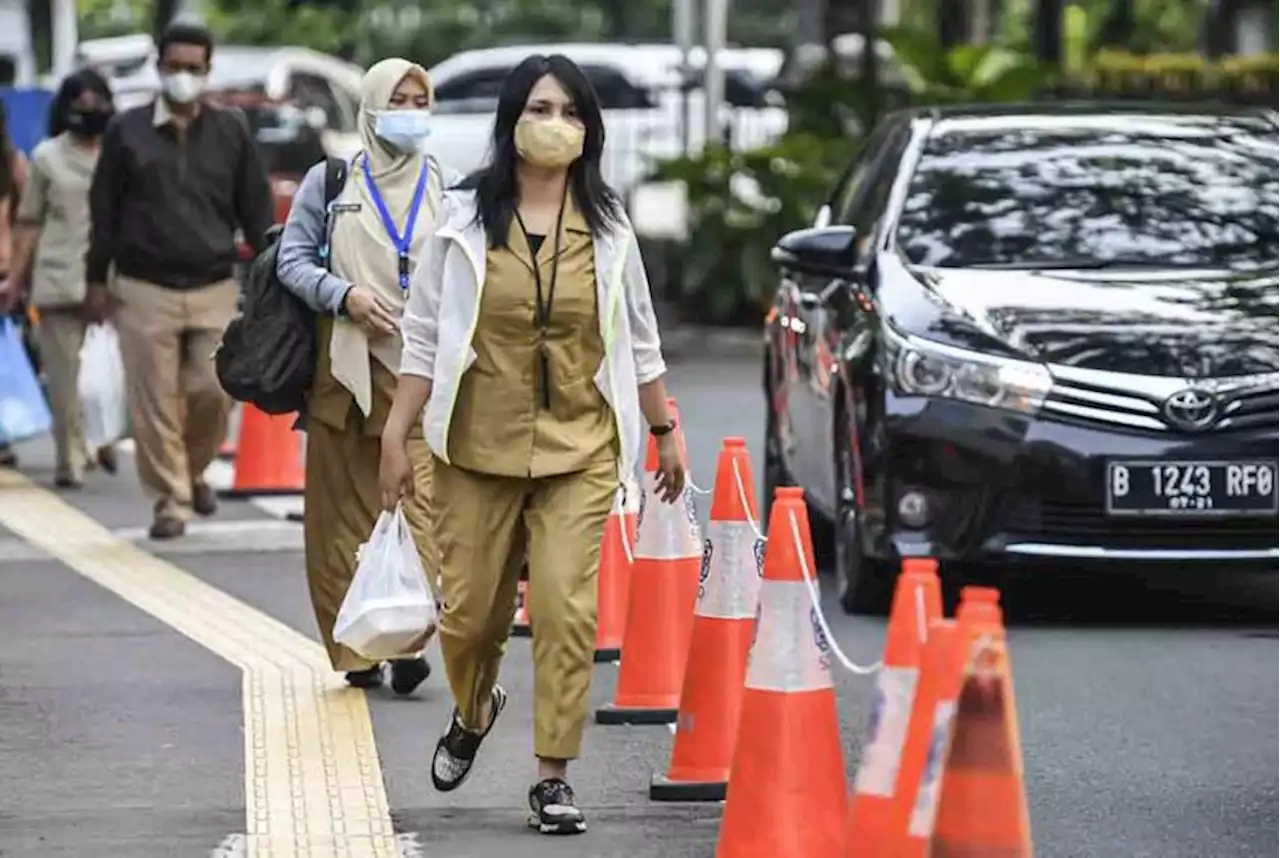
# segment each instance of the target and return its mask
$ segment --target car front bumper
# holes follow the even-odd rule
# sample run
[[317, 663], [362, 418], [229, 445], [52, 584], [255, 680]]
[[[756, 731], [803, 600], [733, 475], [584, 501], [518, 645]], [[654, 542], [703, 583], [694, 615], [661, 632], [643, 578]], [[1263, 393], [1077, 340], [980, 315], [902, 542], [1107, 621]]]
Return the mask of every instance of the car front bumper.
[[[1094, 566], [1193, 563], [1275, 569], [1280, 556], [1277, 516], [1200, 515], [1113, 517], [1106, 512], [1106, 472], [1110, 460], [1277, 460], [1277, 425], [1240, 431], [1193, 436], [1134, 431], [1045, 415], [1033, 417], [956, 402], [887, 396], [885, 420], [864, 464], [866, 498], [865, 550], [883, 559], [925, 555], [960, 561]], [[901, 496], [914, 490], [929, 499], [930, 521], [916, 528], [904, 523], [897, 507]]]

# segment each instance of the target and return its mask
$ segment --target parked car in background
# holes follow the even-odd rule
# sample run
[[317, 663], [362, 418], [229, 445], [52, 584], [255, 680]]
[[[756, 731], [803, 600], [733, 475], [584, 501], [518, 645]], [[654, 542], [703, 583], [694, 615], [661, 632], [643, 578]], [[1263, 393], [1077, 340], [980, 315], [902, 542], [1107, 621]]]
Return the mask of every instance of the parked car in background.
[[[581, 66], [601, 97], [607, 135], [603, 169], [606, 180], [626, 198], [645, 179], [658, 159], [674, 157], [684, 151], [683, 117], [686, 104], [682, 94], [681, 53], [674, 45], [582, 44], [511, 45], [457, 53], [429, 70], [437, 93], [436, 119], [427, 146], [435, 157], [465, 173], [481, 167], [487, 157], [497, 96], [503, 80], [517, 64], [533, 53], [563, 53]], [[782, 52], [762, 49], [724, 51], [721, 64], [726, 68], [726, 106], [721, 116], [732, 146], [745, 149], [762, 146], [786, 132], [787, 114], [770, 92], [768, 82], [782, 64]], [[706, 133], [701, 88], [694, 88], [688, 100], [690, 148], [700, 147]], [[699, 52], [690, 57], [695, 72], [703, 67], [705, 56]]]
[[[341, 157], [352, 157], [360, 148], [357, 120], [363, 71], [360, 67], [328, 55], [304, 48], [221, 45], [215, 49], [207, 91], [214, 96], [221, 92], [233, 93], [256, 92], [271, 100], [321, 112], [324, 118], [321, 138], [326, 152]], [[159, 81], [151, 53], [146, 62], [132, 66], [132, 71], [108, 78], [122, 107], [128, 107], [151, 100], [158, 93]]]
[[816, 542], [836, 565], [847, 610], [879, 609], [886, 604], [900, 557], [927, 554], [951, 565], [1047, 561], [1059, 568], [1088, 565], [1127, 570], [1163, 564], [1201, 564], [1207, 572], [1277, 567], [1277, 422], [1280, 414], [1277, 124], [1273, 114], [1150, 104], [951, 107], [899, 113], [879, 124], [836, 187], [819, 225], [783, 236], [773, 251], [782, 276], [766, 329], [767, 490], [791, 482], [803, 486], [812, 509]]

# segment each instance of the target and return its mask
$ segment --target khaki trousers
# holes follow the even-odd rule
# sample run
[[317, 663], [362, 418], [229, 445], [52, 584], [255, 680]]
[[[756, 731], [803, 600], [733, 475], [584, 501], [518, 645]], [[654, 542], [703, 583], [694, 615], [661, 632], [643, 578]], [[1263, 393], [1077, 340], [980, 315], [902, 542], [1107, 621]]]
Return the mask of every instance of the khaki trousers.
[[[338, 430], [312, 416], [307, 423], [306, 474], [304, 497], [304, 537], [307, 580], [313, 608], [332, 669], [342, 672], [366, 670], [375, 664], [333, 640], [333, 627], [357, 568], [356, 551], [370, 537], [382, 508], [377, 473], [381, 454], [380, 438], [365, 433], [357, 409], [353, 407], [344, 430]], [[408, 449], [414, 472], [415, 494], [403, 507], [416, 543], [433, 594], [439, 562], [432, 533], [432, 458], [422, 438], [409, 438]], [[430, 638], [429, 632], [420, 645], [403, 654], [407, 658], [419, 654]]]
[[441, 648], [450, 684], [463, 723], [477, 730], [480, 703], [487, 700], [496, 681], [514, 613], [518, 578], [527, 550], [529, 573], [527, 606], [533, 642], [535, 755], [545, 759], [574, 759], [579, 756], [593, 670], [597, 615], [597, 574], [601, 540], [617, 487], [617, 465], [611, 460], [577, 473], [534, 479], [489, 476], [454, 467], [436, 459], [433, 477], [433, 502], [436, 512], [436, 537], [441, 558], [444, 609], [440, 625]]
[[78, 385], [81, 349], [85, 340], [86, 325], [78, 308], [47, 308], [42, 311], [36, 333], [53, 421], [57, 476], [79, 481], [83, 478], [86, 462], [86, 453]]
[[192, 485], [201, 481], [225, 437], [231, 401], [218, 384], [212, 357], [235, 310], [239, 285], [231, 279], [193, 290], [175, 290], [132, 278], [118, 277], [115, 289], [119, 303], [115, 318], [127, 380], [129, 406], [140, 483], [155, 500], [155, 515], [188, 520], [191, 516]]

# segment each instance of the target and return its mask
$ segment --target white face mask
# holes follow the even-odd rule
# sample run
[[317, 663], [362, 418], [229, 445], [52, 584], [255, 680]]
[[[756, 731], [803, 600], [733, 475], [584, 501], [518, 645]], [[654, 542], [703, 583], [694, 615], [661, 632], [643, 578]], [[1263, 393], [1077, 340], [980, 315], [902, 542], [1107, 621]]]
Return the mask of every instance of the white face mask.
[[430, 133], [431, 112], [426, 109], [382, 110], [375, 117], [375, 134], [381, 139], [400, 152], [409, 153], [418, 152]]
[[205, 83], [205, 78], [185, 71], [164, 75], [162, 79], [163, 90], [168, 99], [179, 104], [188, 104], [195, 101], [203, 91]]

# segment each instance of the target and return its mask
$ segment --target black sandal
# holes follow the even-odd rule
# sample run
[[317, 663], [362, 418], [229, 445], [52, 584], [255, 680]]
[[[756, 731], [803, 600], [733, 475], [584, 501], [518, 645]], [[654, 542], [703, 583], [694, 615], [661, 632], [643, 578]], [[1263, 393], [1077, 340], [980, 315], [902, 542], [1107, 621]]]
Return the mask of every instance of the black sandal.
[[499, 686], [495, 685], [491, 693], [491, 712], [489, 722], [484, 731], [479, 733], [469, 730], [463, 725], [458, 708], [454, 708], [449, 730], [438, 742], [432, 759], [431, 772], [433, 784], [438, 791], [445, 792], [453, 791], [463, 784], [471, 772], [480, 745], [492, 729], [507, 702], [507, 693]]

